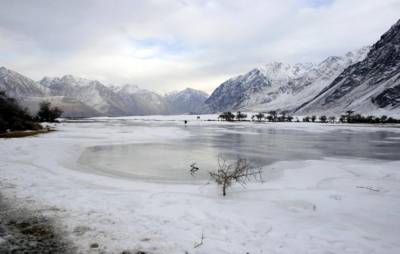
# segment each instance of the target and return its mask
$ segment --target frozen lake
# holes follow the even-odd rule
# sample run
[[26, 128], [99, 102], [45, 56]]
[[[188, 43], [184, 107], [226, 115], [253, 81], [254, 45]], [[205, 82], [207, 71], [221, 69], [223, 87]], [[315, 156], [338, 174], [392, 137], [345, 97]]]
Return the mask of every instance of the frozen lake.
[[[287, 128], [280, 129], [270, 124], [223, 125], [191, 124], [185, 127], [181, 122], [141, 122], [140, 123], [120, 121], [117, 128], [125, 127], [124, 132], [134, 132], [138, 129], [148, 128], [150, 132], [157, 132], [159, 127], [168, 128], [178, 128], [188, 134], [186, 138], [175, 139], [161, 139], [156, 142], [140, 144], [135, 143], [127, 144], [92, 146], [86, 149], [79, 158], [79, 163], [95, 171], [126, 177], [134, 177], [148, 180], [191, 181], [207, 178], [205, 171], [194, 178], [188, 173], [189, 165], [195, 162], [200, 168], [210, 170], [216, 168], [219, 157], [231, 160], [239, 157], [248, 159], [254, 167], [263, 167], [279, 161], [306, 160], [322, 159], [328, 157], [358, 159], [398, 160], [400, 149], [400, 133], [387, 131], [384, 129], [376, 131], [365, 131], [331, 128], [326, 125], [327, 130], [312, 130], [314, 124], [310, 124], [310, 130], [302, 130]], [[291, 126], [297, 126], [293, 122]]]
[[[27, 206], [34, 211], [41, 211], [55, 220], [68, 238], [78, 247], [79, 253], [94, 253], [91, 244], [99, 243], [98, 253], [144, 252], [157, 254], [194, 253], [266, 253], [285, 254], [334, 253], [353, 254], [357, 253], [390, 254], [400, 253], [400, 129], [395, 126], [359, 125], [304, 123], [231, 123], [211, 121], [197, 121], [195, 116], [159, 116], [89, 119], [56, 124], [57, 131], [34, 137], [0, 140], [0, 184], [2, 195], [18, 206]], [[255, 166], [264, 167], [264, 182], [250, 182], [244, 187], [238, 184], [232, 185], [224, 198], [217, 183], [205, 184], [206, 173], [193, 180], [188, 171], [189, 165], [195, 161], [201, 169], [215, 169], [218, 155], [230, 159], [238, 156], [249, 159]], [[205, 238], [202, 246], [196, 247], [203, 234]], [[188, 126], [184, 126], [183, 119], [189, 119]], [[201, 116], [206, 120], [214, 116]]]

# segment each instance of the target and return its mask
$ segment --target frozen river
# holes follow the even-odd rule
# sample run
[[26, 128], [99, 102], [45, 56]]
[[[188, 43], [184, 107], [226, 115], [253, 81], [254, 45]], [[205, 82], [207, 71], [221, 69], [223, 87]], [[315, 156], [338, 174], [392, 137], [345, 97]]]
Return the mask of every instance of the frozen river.
[[[188, 134], [186, 138], [160, 140], [154, 143], [109, 145], [93, 146], [86, 149], [78, 161], [83, 165], [100, 172], [117, 175], [156, 180], [190, 181], [194, 179], [188, 172], [190, 164], [195, 163], [202, 169], [211, 170], [217, 167], [218, 158], [233, 159], [240, 157], [247, 159], [256, 167], [263, 167], [279, 161], [306, 160], [322, 159], [328, 157], [358, 159], [398, 160], [400, 151], [400, 133], [387, 131], [383, 129], [378, 131], [362, 131], [332, 128], [324, 131], [315, 131], [280, 128], [270, 124], [234, 125], [191, 125], [185, 126], [179, 123], [159, 123], [151, 122], [147, 123], [121, 122], [128, 130], [134, 132], [138, 128], [148, 128], [157, 132], [157, 127], [179, 128]], [[201, 179], [207, 177], [204, 170], [195, 179]], [[293, 122], [292, 127], [297, 125]]]
[[[78, 248], [78, 253], [132, 253], [177, 254], [181, 253], [280, 254], [340, 253], [347, 254], [400, 254], [400, 129], [395, 126], [384, 126], [306, 123], [231, 123], [212, 121], [197, 121], [196, 116], [150, 116], [146, 117], [100, 118], [56, 124], [57, 131], [34, 137], [0, 140], [0, 193], [13, 204], [52, 217], [62, 231]], [[226, 197], [221, 195], [220, 185], [206, 180], [206, 172], [193, 179], [189, 172], [189, 165], [195, 162], [204, 171], [215, 169], [219, 155], [227, 159], [245, 158], [264, 170], [264, 182], [250, 182], [244, 187], [238, 184], [231, 185]], [[184, 118], [190, 120], [186, 127], [183, 123]], [[203, 235], [204, 243], [198, 247]], [[98, 249], [90, 248], [97, 243]]]

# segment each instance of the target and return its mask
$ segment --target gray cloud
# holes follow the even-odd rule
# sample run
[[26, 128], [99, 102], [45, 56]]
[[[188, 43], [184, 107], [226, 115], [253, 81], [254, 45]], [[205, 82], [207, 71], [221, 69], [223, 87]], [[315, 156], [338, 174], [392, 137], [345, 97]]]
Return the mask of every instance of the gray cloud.
[[50, 0], [24, 1], [0, 0], [0, 64], [37, 79], [44, 75], [57, 76], [68, 73], [111, 83], [135, 83], [146, 88], [162, 91], [184, 88], [190, 86], [209, 91], [230, 76], [240, 74], [260, 64], [272, 61], [298, 62], [303, 61], [320, 61], [330, 55], [338, 55], [365, 45], [371, 44], [397, 20], [400, 12], [400, 0], [284, 0], [190, 1], [181, 0], [173, 1], [104, 1], [84, 0], [54, 1]]

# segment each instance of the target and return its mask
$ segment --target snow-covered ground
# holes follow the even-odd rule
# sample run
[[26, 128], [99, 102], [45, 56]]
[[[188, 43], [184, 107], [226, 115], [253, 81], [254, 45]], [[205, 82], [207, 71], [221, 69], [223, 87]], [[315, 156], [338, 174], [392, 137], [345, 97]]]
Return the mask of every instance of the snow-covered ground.
[[[97, 145], [148, 143], [164, 140], [179, 142], [191, 135], [182, 125], [181, 121], [187, 119], [190, 124], [218, 126], [221, 122], [197, 121], [196, 116], [154, 117], [98, 118], [93, 123], [59, 123], [57, 132], [30, 138], [0, 140], [0, 191], [5, 195], [18, 201], [18, 205], [41, 211], [46, 215], [56, 218], [65, 233], [78, 247], [82, 253], [120, 253], [125, 250], [133, 252], [140, 250], [150, 253], [302, 253], [400, 253], [400, 160], [392, 161], [361, 159], [325, 158], [321, 160], [281, 161], [264, 167], [264, 183], [251, 183], [244, 188], [235, 185], [224, 198], [215, 183], [203, 184], [149, 182], [100, 174], [76, 162], [85, 148]], [[322, 132], [340, 128], [355, 131], [382, 131], [376, 127], [297, 123], [256, 124], [252, 123], [234, 123], [262, 128], [282, 128]], [[149, 125], [147, 121], [165, 121], [164, 125]], [[399, 128], [383, 128], [398, 134]], [[90, 248], [91, 243], [99, 243], [99, 249]], [[142, 123], [138, 125], [125, 124], [130, 121]], [[393, 142], [397, 142], [398, 135], [394, 135]], [[202, 234], [205, 240], [200, 245]]]

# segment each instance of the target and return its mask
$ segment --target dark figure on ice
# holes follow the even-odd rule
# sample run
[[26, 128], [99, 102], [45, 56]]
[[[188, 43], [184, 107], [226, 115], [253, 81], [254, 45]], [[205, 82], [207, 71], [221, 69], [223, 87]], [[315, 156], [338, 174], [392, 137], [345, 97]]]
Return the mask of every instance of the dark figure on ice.
[[199, 169], [200, 168], [196, 166], [196, 163], [194, 163], [190, 165], [190, 173], [193, 177], [195, 174]]

